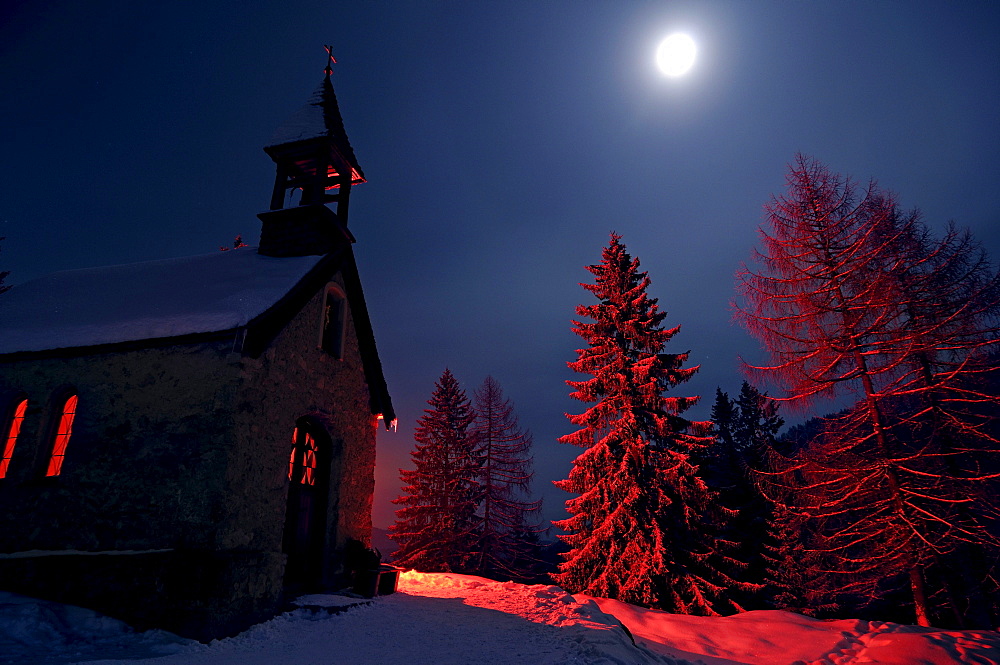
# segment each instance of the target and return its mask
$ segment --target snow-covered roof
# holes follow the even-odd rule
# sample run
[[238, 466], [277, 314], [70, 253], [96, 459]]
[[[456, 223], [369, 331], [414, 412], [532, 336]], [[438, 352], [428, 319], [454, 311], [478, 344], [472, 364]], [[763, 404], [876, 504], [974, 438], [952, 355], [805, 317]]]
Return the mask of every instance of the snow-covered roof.
[[307, 103], [278, 128], [267, 146], [272, 146], [320, 137], [330, 137], [346, 140], [346, 132], [335, 93], [329, 78], [324, 78], [311, 96]]
[[241, 327], [273, 306], [295, 286], [324, 257], [314, 256], [279, 258], [259, 255], [252, 246], [224, 252], [122, 265], [57, 272], [13, 287], [0, 297], [0, 354], [78, 347], [223, 331]]
[[330, 131], [327, 125], [324, 107], [326, 103], [325, 94], [325, 87], [322, 83], [314, 92], [307, 103], [297, 111], [284, 123], [278, 128], [267, 145], [272, 146], [320, 137], [330, 136]]
[[330, 78], [323, 79], [306, 104], [281, 125], [269, 142], [265, 150], [281, 145], [323, 137], [331, 139], [338, 152], [353, 168], [360, 181], [364, 181], [364, 177], [346, 133], [338, 102]]

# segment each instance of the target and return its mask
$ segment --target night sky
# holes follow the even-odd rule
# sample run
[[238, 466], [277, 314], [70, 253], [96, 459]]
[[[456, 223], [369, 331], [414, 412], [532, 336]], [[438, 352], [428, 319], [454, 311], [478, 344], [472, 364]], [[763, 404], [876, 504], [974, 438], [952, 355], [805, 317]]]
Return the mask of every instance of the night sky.
[[[679, 390], [704, 397], [689, 416], [707, 419], [715, 388], [737, 393], [742, 379], [739, 358], [759, 358], [757, 344], [732, 322], [733, 273], [752, 252], [764, 202], [784, 189], [785, 168], [798, 150], [862, 181], [875, 178], [938, 229], [949, 219], [969, 227], [1000, 260], [1000, 2], [318, 2], [39, 2], [0, 7], [0, 236], [0, 266], [15, 284], [52, 271], [212, 252], [239, 233], [254, 245], [273, 184], [273, 164], [261, 149], [277, 127], [304, 103], [323, 77], [324, 43], [332, 43], [338, 60], [333, 79], [349, 136], [368, 179], [352, 195], [350, 226], [387, 381], [400, 419], [399, 432], [379, 436], [375, 526], [391, 523], [400, 467], [409, 464], [413, 427], [444, 367], [449, 367], [470, 394], [489, 373], [498, 380], [535, 438], [536, 491], [545, 496], [547, 517], [560, 517], [566, 494], [552, 487], [580, 450], [554, 442], [573, 429], [562, 414], [584, 407], [568, 398], [568, 362], [581, 342], [569, 329], [575, 306], [591, 297], [579, 287], [614, 229], [648, 272], [669, 326], [683, 326], [666, 351], [688, 351], [701, 372]], [[681, 79], [663, 78], [652, 61], [657, 42], [675, 29], [691, 33], [701, 49], [693, 70]]]

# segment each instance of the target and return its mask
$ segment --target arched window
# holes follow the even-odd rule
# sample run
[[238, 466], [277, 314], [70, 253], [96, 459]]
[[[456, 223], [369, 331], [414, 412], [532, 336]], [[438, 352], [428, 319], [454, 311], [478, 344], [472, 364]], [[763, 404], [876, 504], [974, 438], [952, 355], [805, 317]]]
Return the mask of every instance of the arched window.
[[73, 423], [75, 417], [78, 400], [77, 394], [70, 394], [64, 400], [61, 407], [59, 420], [54, 435], [52, 447], [52, 452], [45, 476], [56, 476], [60, 474], [67, 446], [71, 436]]
[[291, 482], [311, 486], [316, 484], [318, 446], [314, 435], [306, 429], [297, 426], [293, 432], [292, 449], [290, 457], [288, 478]]
[[28, 404], [28, 400], [24, 397], [15, 400], [15, 405], [6, 422], [7, 425], [3, 431], [6, 436], [3, 451], [3, 456], [0, 460], [0, 478], [6, 477], [8, 469], [22, 425]]
[[338, 359], [343, 359], [346, 322], [346, 310], [347, 304], [346, 295], [339, 286], [332, 284], [326, 288], [323, 311], [322, 332], [320, 347], [327, 353]]

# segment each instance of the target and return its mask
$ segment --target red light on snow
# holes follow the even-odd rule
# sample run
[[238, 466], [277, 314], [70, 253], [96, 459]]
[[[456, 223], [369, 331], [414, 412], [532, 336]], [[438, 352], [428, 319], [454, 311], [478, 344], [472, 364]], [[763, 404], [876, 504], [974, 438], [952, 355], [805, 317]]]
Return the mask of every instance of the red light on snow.
[[71, 436], [73, 423], [75, 416], [78, 399], [77, 395], [70, 395], [64, 404], [53, 445], [52, 454], [45, 476], [55, 476], [60, 474], [67, 446]]

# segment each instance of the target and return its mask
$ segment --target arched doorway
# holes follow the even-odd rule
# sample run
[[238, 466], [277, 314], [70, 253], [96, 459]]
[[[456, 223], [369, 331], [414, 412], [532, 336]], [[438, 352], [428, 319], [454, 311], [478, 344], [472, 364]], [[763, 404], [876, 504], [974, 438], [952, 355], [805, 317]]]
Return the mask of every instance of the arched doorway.
[[330, 485], [331, 440], [325, 430], [316, 422], [308, 418], [302, 418], [297, 421], [293, 433], [288, 475], [289, 485], [286, 516], [282, 550], [287, 556], [284, 580], [285, 587], [292, 593], [300, 593], [318, 589], [322, 579], [327, 521], [327, 508]]

